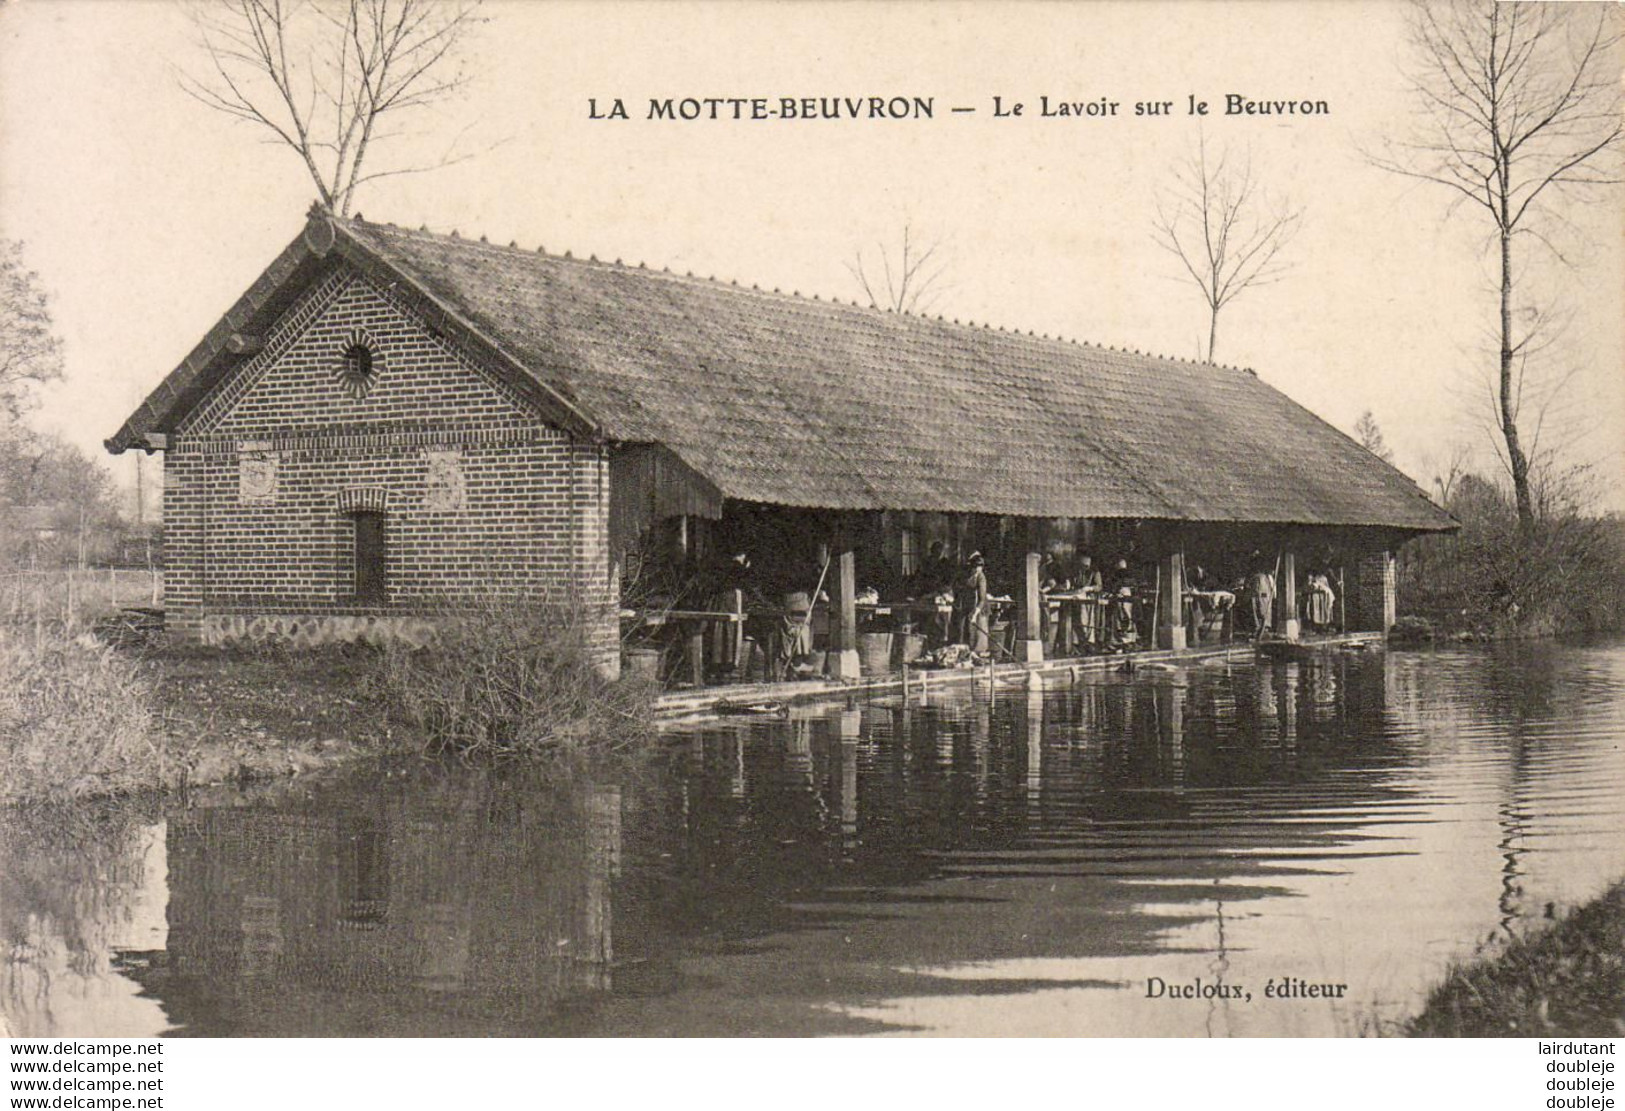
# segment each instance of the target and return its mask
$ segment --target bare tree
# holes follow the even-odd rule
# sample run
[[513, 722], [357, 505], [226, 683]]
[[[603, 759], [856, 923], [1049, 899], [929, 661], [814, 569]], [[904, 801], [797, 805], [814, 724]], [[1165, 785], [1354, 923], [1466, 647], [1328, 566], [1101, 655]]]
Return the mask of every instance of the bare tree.
[[1367, 409], [1360, 416], [1355, 425], [1355, 435], [1362, 447], [1391, 465], [1394, 458], [1392, 450], [1387, 446], [1379, 426], [1372, 411]]
[[1464, 477], [1471, 473], [1470, 464], [1473, 451], [1469, 444], [1458, 440], [1448, 445], [1442, 457], [1428, 457], [1424, 468], [1433, 472], [1432, 485], [1437, 495], [1435, 500], [1441, 507], [1447, 507]]
[[182, 75], [182, 88], [205, 105], [266, 131], [270, 142], [286, 146], [299, 156], [317, 189], [323, 207], [347, 216], [358, 188], [378, 178], [433, 169], [462, 159], [448, 153], [431, 164], [372, 169], [368, 160], [378, 146], [402, 133], [391, 128], [413, 113], [450, 98], [467, 84], [459, 55], [467, 37], [477, 23], [479, 0], [200, 0], [190, 10], [208, 58], [203, 76]]
[[0, 424], [14, 422], [29, 405], [35, 388], [63, 377], [63, 358], [60, 340], [56, 335], [48, 301], [37, 274], [27, 268], [22, 259], [23, 244], [18, 241], [0, 238]]
[[900, 312], [924, 312], [933, 307], [945, 288], [943, 283], [948, 267], [941, 239], [919, 236], [911, 222], [904, 221], [899, 245], [894, 251], [882, 243], [877, 245], [873, 260], [867, 262], [860, 248], [846, 267], [873, 307]]
[[1483, 0], [1438, 0], [1414, 6], [1410, 25], [1416, 65], [1410, 77], [1419, 117], [1408, 139], [1391, 141], [1371, 160], [1388, 170], [1445, 187], [1454, 194], [1452, 210], [1464, 203], [1487, 218], [1499, 250], [1499, 356], [1495, 384], [1496, 423], [1512, 483], [1520, 527], [1527, 532], [1536, 516], [1531, 487], [1531, 453], [1519, 430], [1526, 375], [1545, 312], [1515, 312], [1515, 302], [1529, 302], [1514, 265], [1513, 240], [1526, 233], [1562, 258], [1536, 220], [1565, 195], [1619, 182], [1623, 135], [1617, 51], [1621, 39], [1612, 5], [1580, 6]]
[[1199, 140], [1196, 151], [1174, 167], [1172, 185], [1158, 193], [1153, 236], [1157, 244], [1174, 255], [1202, 294], [1209, 308], [1209, 336], [1204, 359], [1213, 360], [1221, 310], [1248, 288], [1272, 283], [1291, 267], [1281, 256], [1300, 228], [1303, 210], [1282, 200], [1268, 198], [1253, 171], [1250, 157], [1225, 149], [1211, 156], [1205, 138]]

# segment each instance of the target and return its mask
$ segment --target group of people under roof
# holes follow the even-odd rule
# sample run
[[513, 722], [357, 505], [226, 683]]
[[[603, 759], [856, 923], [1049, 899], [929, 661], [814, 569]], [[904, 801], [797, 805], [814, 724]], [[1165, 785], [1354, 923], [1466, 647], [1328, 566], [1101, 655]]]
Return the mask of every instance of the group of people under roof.
[[[1098, 563], [1088, 551], [1052, 552], [1042, 558], [1039, 573], [1041, 632], [1046, 657], [1126, 652], [1154, 644], [1154, 612], [1160, 572], [1130, 551]], [[775, 591], [756, 571], [748, 552], [733, 550], [713, 563], [692, 592], [716, 612], [744, 611], [743, 628], [714, 622], [707, 638], [707, 671], [719, 680], [744, 663], [739, 638], [760, 648], [765, 658], [764, 675], [777, 678], [794, 675], [814, 651], [817, 632], [827, 630], [828, 581], [822, 573], [812, 590]], [[955, 560], [944, 541], [934, 540], [919, 568], [886, 591], [865, 587], [857, 595], [866, 612], [883, 605], [902, 619], [893, 626], [924, 634], [924, 650], [932, 660], [976, 660], [998, 655], [1008, 626], [1000, 609], [1017, 591], [995, 592], [989, 581], [987, 559], [976, 549]], [[1180, 615], [1199, 641], [1236, 633], [1262, 638], [1276, 631], [1287, 615], [1278, 592], [1279, 560], [1254, 550], [1244, 563], [1217, 575], [1197, 563], [1188, 564], [1182, 590], [1186, 610]], [[1301, 614], [1307, 632], [1327, 632], [1337, 625], [1330, 557], [1309, 569], [1292, 612]]]
[[[1336, 606], [1337, 593], [1332, 585], [1333, 559], [1329, 553], [1321, 562], [1308, 567], [1298, 598], [1280, 598], [1278, 585], [1279, 563], [1255, 549], [1248, 558], [1246, 574], [1236, 583], [1236, 590], [1247, 599], [1248, 617], [1247, 631], [1256, 638], [1266, 638], [1288, 619], [1301, 614], [1304, 628], [1311, 633], [1329, 632], [1338, 624]], [[1197, 566], [1192, 574], [1199, 579], [1205, 573]]]
[[1096, 564], [1091, 554], [1082, 550], [1069, 559], [1053, 552], [1045, 556], [1039, 567], [1039, 586], [1046, 603], [1039, 608], [1046, 654], [1078, 655], [1127, 651], [1148, 642], [1153, 631], [1142, 627], [1146, 612], [1144, 576], [1135, 572], [1126, 556], [1119, 556], [1104, 570]]

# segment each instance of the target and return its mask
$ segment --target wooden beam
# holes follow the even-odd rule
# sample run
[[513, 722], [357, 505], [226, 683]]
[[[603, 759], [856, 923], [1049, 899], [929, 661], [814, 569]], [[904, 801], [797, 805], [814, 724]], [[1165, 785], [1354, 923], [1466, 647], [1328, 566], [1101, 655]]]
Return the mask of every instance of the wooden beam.
[[1016, 658], [1024, 662], [1032, 663], [1043, 662], [1042, 618], [1042, 608], [1045, 604], [1040, 588], [1040, 569], [1042, 558], [1038, 551], [1029, 551], [1025, 553], [1018, 622], [1019, 643], [1016, 650]]
[[855, 554], [844, 530], [837, 541], [830, 567], [831, 581], [831, 616], [826, 671], [832, 678], [855, 679], [861, 675], [857, 645]]
[[1381, 609], [1382, 631], [1385, 635], [1392, 629], [1397, 620], [1396, 566], [1394, 552], [1388, 549], [1381, 554], [1382, 565], [1381, 596]]
[[747, 661], [744, 655], [745, 642], [744, 633], [744, 617], [745, 613], [744, 592], [737, 588], [730, 592], [730, 612], [736, 616], [727, 628], [727, 640], [729, 645], [734, 672], [737, 677], [743, 678]]
[[696, 688], [705, 686], [705, 624], [698, 620], [687, 622], [684, 630], [690, 683]]
[[1289, 548], [1283, 552], [1282, 563], [1282, 579], [1279, 589], [1279, 600], [1282, 617], [1281, 627], [1284, 637], [1291, 642], [1300, 639], [1301, 627], [1299, 617], [1295, 553]]
[[1184, 594], [1185, 578], [1183, 553], [1177, 550], [1161, 559], [1158, 576], [1157, 625], [1155, 632], [1158, 646], [1165, 649], [1182, 650], [1186, 647], [1186, 627], [1184, 613]]

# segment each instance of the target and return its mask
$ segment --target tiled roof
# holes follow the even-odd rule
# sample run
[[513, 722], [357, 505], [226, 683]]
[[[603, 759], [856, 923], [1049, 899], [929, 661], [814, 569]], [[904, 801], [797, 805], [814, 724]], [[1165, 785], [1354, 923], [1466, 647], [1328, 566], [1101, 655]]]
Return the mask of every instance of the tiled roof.
[[[1151, 356], [754, 289], [611, 263], [561, 257], [355, 220], [333, 222], [341, 253], [398, 276], [614, 440], [662, 443], [731, 498], [799, 507], [932, 510], [1040, 517], [1113, 517], [1358, 525], [1434, 531], [1455, 525], [1405, 476], [1246, 370]], [[174, 416], [148, 428], [172, 427]]]

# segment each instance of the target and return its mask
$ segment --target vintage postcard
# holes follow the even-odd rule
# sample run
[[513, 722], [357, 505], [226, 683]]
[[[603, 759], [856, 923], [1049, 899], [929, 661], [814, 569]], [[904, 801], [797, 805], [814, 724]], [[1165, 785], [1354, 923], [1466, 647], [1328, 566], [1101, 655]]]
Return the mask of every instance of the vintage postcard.
[[0, 1014], [11, 1037], [1199, 1037], [1514, 1036], [1578, 1047], [1621, 1036], [1618, 945], [1625, 860], [1625, 293], [1619, 11], [1612, 5], [1441, 3], [576, 3], [246, 0], [198, 5], [20, 0], [0, 6], [0, 230], [5, 241], [0, 584]]

